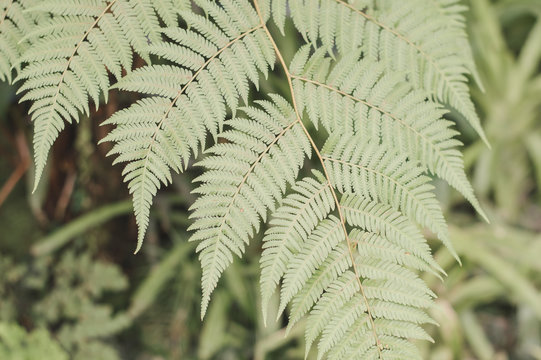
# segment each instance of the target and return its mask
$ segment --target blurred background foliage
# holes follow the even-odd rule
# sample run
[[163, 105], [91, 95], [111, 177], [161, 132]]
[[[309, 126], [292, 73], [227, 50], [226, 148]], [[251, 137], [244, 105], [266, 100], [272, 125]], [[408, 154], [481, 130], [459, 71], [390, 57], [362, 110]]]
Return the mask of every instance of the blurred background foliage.
[[[187, 242], [188, 209], [193, 200], [190, 182], [197, 173], [191, 172], [177, 176], [172, 187], [156, 199], [149, 234], [142, 252], [133, 257], [136, 229], [126, 188], [122, 183], [119, 167], [111, 167], [107, 145], [95, 146], [108, 130], [98, 125], [113, 112], [136, 100], [131, 95], [112, 92], [108, 103], [78, 125], [63, 132], [54, 147], [47, 174], [35, 194], [31, 195], [31, 131], [26, 105], [18, 105], [13, 88], [0, 83], [0, 359], [105, 359], [223, 359], [304, 359], [303, 323], [297, 325], [286, 339], [284, 317], [263, 327], [258, 285], [260, 241], [254, 240], [243, 260], [235, 262], [225, 273], [204, 322], [199, 319], [200, 269], [193, 245]], [[541, 359], [541, 0], [469, 0], [468, 27], [484, 90], [472, 85], [472, 92], [492, 147], [488, 149], [459, 118], [449, 114], [461, 131], [467, 169], [477, 193], [491, 217], [491, 224], [482, 223], [459, 195], [441, 182], [436, 186], [450, 225], [452, 238], [464, 264], [458, 265], [446, 250], [435, 248], [435, 256], [449, 276], [442, 280], [426, 274], [425, 279], [439, 297], [431, 315], [441, 324], [428, 329], [436, 342], [420, 344], [428, 360], [481, 359]], [[287, 84], [276, 76], [263, 85], [265, 90], [287, 93]], [[278, 45], [292, 55], [299, 39], [287, 37]]]

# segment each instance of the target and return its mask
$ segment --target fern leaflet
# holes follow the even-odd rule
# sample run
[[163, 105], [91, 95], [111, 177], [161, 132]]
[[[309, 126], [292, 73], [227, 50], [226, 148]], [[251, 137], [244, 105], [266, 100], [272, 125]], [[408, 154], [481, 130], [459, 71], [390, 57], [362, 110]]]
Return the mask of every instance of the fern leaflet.
[[34, 6], [38, 0], [0, 0], [0, 81], [6, 81], [11, 82], [13, 73], [12, 68], [19, 70], [19, 60], [22, 54], [27, 50], [29, 45], [28, 41], [21, 41], [34, 27], [42, 18], [41, 14], [35, 14], [25, 15], [25, 10], [30, 7]]
[[344, 0], [302, 0], [296, 1], [279, 0], [270, 2], [267, 6], [272, 6], [274, 20], [280, 28], [283, 28], [286, 1], [290, 6], [294, 23], [307, 42], [317, 46], [319, 40], [330, 53], [335, 45], [341, 55], [362, 48], [366, 57], [376, 61], [382, 61], [386, 68], [406, 75], [407, 80], [427, 95], [457, 110], [472, 126], [488, 145], [487, 140], [470, 97], [465, 77], [472, 73], [477, 78], [470, 48], [465, 42], [464, 19], [460, 12], [462, 8], [456, 1], [434, 0], [427, 1], [423, 0], [416, 0], [400, 2], [393, 0], [363, 0], [352, 3]]
[[339, 60], [331, 68], [331, 59], [325, 56], [324, 48], [319, 49], [310, 57], [310, 48], [306, 45], [296, 54], [291, 67], [293, 82], [300, 108], [305, 109], [316, 128], [320, 122], [328, 132], [340, 131], [369, 134], [372, 138], [391, 143], [417, 161], [432, 173], [445, 180], [464, 195], [481, 215], [487, 219], [464, 172], [464, 167], [461, 153], [456, 148], [461, 143], [453, 137], [458, 133], [450, 128], [452, 123], [442, 118], [446, 111], [436, 103], [426, 100], [422, 92], [412, 89], [397, 73], [386, 71], [380, 62], [373, 62], [362, 57], [362, 51], [353, 52]]
[[[196, 3], [210, 15], [209, 19], [189, 11], [181, 12], [182, 19], [189, 25], [189, 29], [169, 28], [162, 32], [172, 40], [151, 46], [149, 51], [172, 62], [175, 66], [153, 65], [137, 70], [120, 81], [115, 87], [151, 95], [127, 109], [117, 113], [105, 123], [118, 126], [103, 141], [112, 141], [116, 144], [109, 154], [118, 156], [114, 163], [128, 162], [124, 170], [124, 176], [133, 197], [134, 209], [139, 229], [139, 235], [136, 253], [140, 249], [148, 225], [150, 208], [153, 197], [161, 185], [171, 182], [171, 170], [181, 172], [192, 154], [196, 154], [204, 146], [207, 130], [215, 136], [221, 131], [226, 115], [226, 106], [235, 112], [239, 97], [248, 102], [249, 81], [258, 84], [258, 69], [266, 74], [270, 64], [274, 64], [274, 56], [251, 5], [246, 1], [231, 3], [230, 7], [223, 9], [211, 1], [200, 0]], [[231, 20], [231, 14], [237, 11], [247, 21], [242, 23]], [[200, 43], [201, 37], [208, 40]]]
[[203, 272], [203, 297], [202, 314], [204, 316], [212, 291], [215, 287], [222, 272], [232, 261], [232, 252], [241, 257], [245, 246], [259, 229], [261, 221], [265, 222], [268, 210], [273, 211], [277, 202], [281, 200], [288, 183], [294, 183], [297, 174], [304, 162], [305, 156], [310, 154], [310, 145], [303, 135], [298, 119], [290, 105], [282, 98], [273, 95], [273, 102], [258, 102], [266, 111], [253, 108], [244, 108], [250, 119], [235, 118], [228, 123], [233, 129], [224, 131], [221, 136], [230, 142], [216, 145], [208, 151], [214, 155], [199, 162], [207, 171], [196, 180], [203, 183], [195, 192], [203, 195], [194, 203], [192, 217], [197, 219], [190, 229], [198, 231], [192, 236], [191, 241], [201, 241], [197, 249], [200, 253]]
[[[23, 39], [31, 42], [33, 46], [20, 57], [19, 64], [25, 64], [15, 80], [24, 82], [19, 89], [19, 93], [26, 92], [21, 101], [33, 101], [30, 111], [34, 125], [34, 154], [36, 166], [35, 185], [36, 187], [42, 174], [51, 147], [66, 122], [70, 123], [79, 119], [79, 113], [89, 114], [89, 97], [98, 107], [102, 94], [106, 101], [110, 84], [108, 70], [119, 80], [122, 70], [131, 71], [133, 56], [132, 49], [148, 60], [147, 49], [147, 39], [151, 42], [159, 40], [159, 22], [150, 0], [94, 0], [87, 4], [74, 0], [62, 1], [48, 0], [37, 2], [27, 10], [32, 13], [49, 15], [34, 30], [27, 33]], [[169, 0], [158, 0], [161, 8], [173, 5]]]

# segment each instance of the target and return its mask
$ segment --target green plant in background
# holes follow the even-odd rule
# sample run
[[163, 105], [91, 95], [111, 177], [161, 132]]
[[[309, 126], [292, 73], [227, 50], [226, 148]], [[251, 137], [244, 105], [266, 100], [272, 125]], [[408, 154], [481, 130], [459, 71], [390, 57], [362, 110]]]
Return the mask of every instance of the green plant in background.
[[29, 334], [19, 326], [14, 324], [0, 323], [0, 357], [4, 359], [11, 359], [30, 360], [39, 358], [46, 360], [68, 360], [67, 354], [62, 350], [60, 346], [51, 339], [48, 332], [42, 329], [36, 330]]
[[[539, 111], [541, 104], [541, 79], [538, 72], [541, 55], [541, 10], [538, 5], [527, 7], [524, 2], [503, 2], [499, 7], [491, 6], [487, 0], [471, 2], [472, 9], [471, 13], [475, 20], [472, 24], [472, 40], [479, 55], [480, 76], [486, 87], [485, 94], [474, 90], [473, 94], [486, 118], [486, 129], [495, 148], [487, 152], [478, 142], [466, 151], [468, 165], [474, 169], [473, 182], [478, 192], [486, 197], [493, 196], [496, 204], [502, 210], [497, 215], [514, 223], [520, 222], [529, 228], [537, 221], [522, 213], [524, 199], [531, 195], [541, 180], [540, 155], [541, 134], [539, 124]], [[502, 26], [526, 21], [532, 24], [525, 36], [522, 47], [516, 52], [509, 48], [504, 37]], [[510, 168], [500, 166], [502, 162], [512, 164]], [[498, 17], [502, 17], [502, 24], [498, 24]], [[536, 173], [531, 173], [532, 168]]]
[[[57, 287], [36, 303], [32, 326], [48, 327], [67, 352], [81, 359], [135, 356], [117, 340], [131, 326], [147, 351], [171, 358], [225, 359], [230, 358], [378, 358], [489, 359], [504, 356], [498, 340], [482, 320], [500, 303], [519, 308], [516, 319], [522, 338], [511, 354], [518, 358], [539, 357], [539, 320], [526, 319], [530, 313], [539, 315], [535, 260], [521, 254], [539, 245], [535, 235], [506, 227], [471, 226], [471, 214], [449, 211], [450, 222], [462, 224], [448, 229], [431, 178], [441, 178], [462, 194], [484, 218], [484, 214], [467, 179], [452, 118], [470, 125], [482, 139], [466, 149], [466, 170], [475, 165], [474, 186], [489, 204], [492, 188], [497, 207], [488, 206], [491, 216], [516, 222], [528, 187], [530, 162], [537, 163], [536, 119], [539, 54], [538, 25], [526, 25], [530, 37], [503, 56], [494, 56], [509, 40], [498, 34], [498, 12], [504, 27], [540, 10], [534, 1], [498, 1], [494, 8], [488, 1], [472, 2], [470, 11], [458, 0], [411, 1], [365, 0], [158, 1], [96, 1], [91, 3], [47, 1], [12, 1], [3, 4], [4, 20], [0, 22], [0, 39], [16, 28], [2, 72], [6, 80], [14, 73], [24, 100], [32, 100], [38, 181], [50, 148], [67, 121], [79, 120], [79, 112], [91, 113], [88, 101], [107, 101], [110, 84], [133, 104], [113, 114], [104, 124], [102, 144], [113, 143], [110, 153], [125, 165], [123, 175], [132, 196], [138, 228], [137, 252], [148, 230], [146, 257], [155, 267], [136, 292], [114, 309], [98, 304], [103, 291], [91, 289], [94, 281], [105, 290], [122, 291], [120, 272], [102, 266], [95, 249], [82, 251], [73, 238], [93, 239], [82, 233], [131, 209], [127, 202], [106, 206], [77, 219], [31, 248], [40, 265], [55, 252], [55, 270], [49, 276]], [[162, 199], [150, 210], [158, 189], [171, 183], [189, 200], [170, 214]], [[524, 152], [512, 177], [500, 175], [496, 160]], [[512, 116], [518, 116], [516, 139], [529, 135], [518, 147], [501, 130]], [[195, 247], [176, 232], [191, 224], [203, 273], [190, 256]], [[485, 136], [469, 95], [467, 76], [474, 78], [473, 95], [489, 125]], [[202, 315], [207, 314], [202, 330], [192, 313], [198, 310], [198, 278], [203, 277]], [[2, 304], [4, 315], [18, 313], [12, 292]], [[432, 256], [427, 241], [435, 236], [446, 245]], [[66, 312], [50, 314], [60, 304], [52, 298], [69, 300]], [[33, 279], [24, 265], [15, 267], [14, 276]], [[470, 18], [473, 52], [466, 34], [465, 15]], [[175, 240], [172, 249], [162, 256], [165, 238]], [[193, 223], [186, 219], [184, 204], [191, 205]], [[191, 176], [200, 186], [188, 197]], [[179, 177], [197, 157], [197, 168]], [[223, 272], [225, 281], [209, 301]], [[94, 136], [80, 137], [87, 149]], [[434, 338], [436, 345], [413, 340]], [[527, 227], [536, 221], [532, 219], [519, 222]], [[136, 103], [128, 92], [141, 94]], [[505, 245], [520, 237], [511, 250]], [[452, 255], [464, 259], [462, 268]], [[509, 240], [492, 243], [494, 236]], [[485, 147], [488, 138], [495, 152]], [[517, 65], [509, 65], [517, 52]], [[177, 325], [163, 326], [173, 318]], [[286, 312], [289, 325], [281, 324]], [[464, 202], [453, 197], [451, 205]]]
[[[453, 324], [452, 318], [456, 316], [455, 324], [442, 329], [442, 336], [448, 341], [454, 337], [456, 342], [449, 347], [446, 358], [462, 358], [471, 353], [479, 359], [507, 358], [501, 350], [508, 342], [516, 342], [516, 348], [509, 358], [528, 359], [539, 359], [541, 348], [539, 328], [541, 317], [541, 294], [538, 289], [540, 268], [537, 259], [541, 243], [541, 239], [538, 234], [502, 226], [486, 227], [480, 225], [463, 229], [455, 228], [450, 229], [456, 240], [457, 250], [464, 259], [464, 268], [453, 267], [451, 258], [441, 253], [436, 255], [449, 274], [449, 280], [445, 289], [439, 288], [442, 305], [450, 310], [447, 314], [440, 314], [442, 323], [446, 317], [449, 324]], [[498, 323], [505, 312], [491, 307], [493, 302], [502, 302], [511, 307], [515, 307], [514, 321], [507, 326], [515, 329], [507, 329]], [[469, 344], [470, 351], [460, 341]]]
[[[115, 349], [102, 340], [126, 328], [130, 323], [130, 318], [124, 314], [113, 314], [111, 305], [98, 303], [104, 292], [118, 292], [126, 289], [127, 285], [126, 279], [117, 266], [94, 259], [89, 250], [81, 252], [71, 249], [58, 256], [41, 256], [30, 266], [13, 266], [12, 262], [3, 257], [0, 269], [6, 276], [2, 283], [2, 301], [0, 305], [1, 321], [14, 321], [16, 314], [21, 310], [25, 316], [30, 316], [39, 328], [56, 328], [54, 335], [59, 345], [75, 359], [88, 359], [92, 358], [109, 359], [119, 359]], [[33, 294], [34, 302], [31, 309], [17, 309], [22, 305], [17, 299], [17, 295], [22, 293]], [[1, 339], [0, 343], [5, 343], [7, 347], [5, 351], [12, 351], [11, 355], [15, 360], [18, 349], [13, 348], [11, 339]], [[43, 330], [36, 331], [36, 342], [40, 337]], [[22, 347], [29, 347], [29, 351], [35, 351], [30, 343]], [[6, 336], [12, 332], [5, 328]], [[20, 341], [33, 341], [31, 336], [28, 340]], [[52, 353], [50, 359], [56, 359]]]

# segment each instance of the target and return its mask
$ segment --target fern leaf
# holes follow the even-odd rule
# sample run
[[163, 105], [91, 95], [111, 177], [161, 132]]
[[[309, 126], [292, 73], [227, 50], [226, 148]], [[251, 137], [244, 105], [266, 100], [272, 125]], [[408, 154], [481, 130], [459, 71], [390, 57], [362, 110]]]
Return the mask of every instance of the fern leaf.
[[459, 51], [458, 54], [463, 61], [466, 67], [475, 80], [478, 86], [484, 91], [478, 72], [475, 65], [472, 49], [468, 40], [466, 28], [466, 19], [464, 14], [468, 11], [468, 7], [459, 0], [434, 0], [426, 3], [427, 8], [425, 11], [430, 12], [431, 16], [441, 18], [441, 26], [445, 27], [446, 31], [452, 33], [452, 36], [458, 44], [455, 49]]
[[[405, 216], [392, 208], [391, 206], [378, 203], [360, 196], [346, 193], [342, 198], [341, 205], [348, 223], [372, 233], [384, 236], [386, 240], [401, 248], [404, 254], [413, 256], [428, 266], [433, 268], [444, 274], [444, 270], [433, 260], [430, 249], [419, 230], [414, 226], [410, 222]], [[392, 253], [386, 252], [387, 255]]]
[[[35, 101], [30, 112], [35, 129], [34, 144], [34, 153], [36, 165], [35, 186], [37, 186], [46, 162], [49, 150], [56, 138], [67, 122], [78, 121], [79, 113], [89, 113], [89, 97], [98, 106], [102, 94], [106, 96], [110, 84], [107, 72], [107, 67], [118, 79], [122, 65], [127, 71], [131, 70], [132, 58], [131, 46], [144, 57], [146, 46], [145, 33], [155, 39], [159, 29], [158, 19], [149, 1], [133, 0], [93, 1], [87, 5], [75, 0], [64, 1], [48, 0], [35, 3], [27, 10], [31, 13], [50, 14], [49, 20], [41, 22], [33, 31], [28, 33], [25, 39], [32, 42], [32, 46], [20, 59], [20, 64], [27, 64], [16, 80], [24, 82], [22, 88], [26, 93], [21, 101], [30, 100]], [[32, 77], [34, 64], [39, 64], [39, 68], [48, 68], [50, 76], [40, 80]]]
[[218, 144], [208, 150], [213, 156], [204, 159], [198, 164], [207, 170], [196, 180], [202, 183], [195, 193], [203, 195], [193, 204], [191, 217], [196, 219], [190, 229], [197, 231], [191, 236], [191, 241], [200, 241], [197, 250], [200, 254], [203, 273], [202, 279], [203, 291], [202, 316], [204, 315], [212, 292], [216, 285], [221, 274], [233, 260], [232, 253], [241, 256], [246, 245], [255, 232], [259, 231], [260, 222], [266, 220], [268, 210], [273, 211], [285, 192], [287, 183], [293, 183], [310, 149], [308, 141], [303, 135], [294, 111], [284, 99], [273, 95], [273, 102], [258, 102], [265, 111], [255, 108], [243, 108], [249, 119], [236, 118], [226, 123], [233, 129], [224, 131], [221, 136], [227, 143]]
[[[429, 264], [423, 259], [411, 255], [406, 249], [414, 249], [414, 246], [404, 246], [404, 248], [382, 237], [380, 233], [374, 233], [362, 231], [352, 231], [350, 234], [351, 239], [356, 243], [360, 253], [361, 253], [366, 257], [372, 259], [392, 259], [392, 261], [402, 266], [421, 271], [432, 272], [435, 266], [437, 269], [437, 264], [433, 262]], [[428, 261], [432, 261], [425, 246], [425, 251], [421, 252]], [[420, 242], [420, 245], [424, 245], [424, 242]], [[342, 206], [343, 210], [346, 206]]]
[[292, 259], [294, 253], [300, 251], [303, 239], [308, 236], [318, 223], [328, 215], [334, 209], [335, 205], [328, 183], [324, 182], [322, 173], [314, 172], [315, 179], [306, 178], [296, 183], [291, 194], [284, 199], [280, 208], [273, 214], [273, 218], [270, 222], [271, 226], [264, 236], [263, 252], [261, 256], [261, 284], [262, 306], [266, 323], [266, 318], [268, 303], [281, 277], [285, 274], [288, 264]]
[[[484, 138], [466, 85], [467, 76], [478, 77], [467, 41], [460, 0], [407, 1], [383, 0], [220, 0], [43, 0], [0, 0], [0, 58], [0, 79], [9, 78], [15, 68], [22, 101], [33, 101], [30, 110], [35, 128], [36, 185], [41, 175], [49, 150], [65, 123], [77, 121], [81, 113], [90, 113], [89, 99], [97, 106], [107, 96], [112, 76], [116, 81], [112, 88], [139, 93], [142, 99], [103, 122], [115, 126], [102, 141], [114, 143], [109, 154], [125, 167], [122, 174], [132, 197], [138, 232], [136, 252], [140, 250], [150, 219], [150, 211], [155, 193], [200, 154], [206, 155], [195, 164], [203, 170], [196, 180], [198, 197], [191, 208], [191, 241], [196, 241], [202, 269], [202, 318], [223, 272], [243, 251], [264, 224], [270, 224], [263, 236], [260, 280], [265, 323], [270, 298], [279, 290], [278, 318], [289, 308], [288, 331], [306, 315], [306, 351], [316, 344], [319, 359], [419, 359], [421, 355], [409, 339], [432, 340], [421, 326], [435, 322], [427, 313], [435, 296], [417, 273], [446, 274], [434, 259], [421, 229], [430, 229], [456, 257], [447, 232], [447, 226], [428, 175], [436, 175], [461, 192], [484, 217], [465, 172], [453, 123], [444, 119], [449, 107], [461, 113]], [[277, 59], [289, 86], [291, 102], [278, 95], [270, 95], [270, 101], [249, 101], [252, 87], [260, 91], [260, 75], [267, 77]], [[271, 17], [283, 35], [288, 14], [306, 43], [295, 55], [289, 67], [267, 24]], [[313, 150], [318, 160], [309, 176], [297, 180]], [[134, 52], [150, 64], [132, 70]]]
[[[273, 214], [274, 218], [264, 240], [265, 244], [261, 262], [262, 268], [261, 289], [266, 303], [279, 283], [281, 290], [280, 312], [291, 302], [288, 330], [309, 311], [306, 327], [306, 352], [318, 338], [318, 357], [322, 358], [326, 353], [328, 359], [343, 359], [346, 354], [370, 354], [376, 358], [390, 356], [420, 358], [417, 350], [409, 345], [401, 346], [404, 338], [431, 339], [419, 325], [435, 322], [423, 310], [432, 306], [434, 294], [413, 271], [420, 269], [436, 273], [441, 270], [430, 254], [430, 249], [415, 224], [419, 219], [405, 216], [397, 211], [408, 211], [399, 207], [395, 211], [384, 197], [362, 190], [382, 181], [365, 176], [366, 184], [362, 186], [347, 186], [353, 194], [346, 193], [339, 204], [325, 204], [334, 201], [327, 178], [315, 171], [314, 176], [300, 181], [292, 188], [292, 193], [285, 198], [282, 206]], [[357, 152], [371, 158], [370, 166], [384, 165], [377, 170], [384, 174], [389, 167], [381, 156], [371, 156], [389, 151], [384, 145], [367, 143], [357, 136], [342, 136], [345, 144], [355, 143], [358, 147], [333, 153], [343, 159], [353, 160], [352, 153]], [[331, 213], [338, 210], [345, 216], [345, 221], [354, 228], [347, 233], [339, 220]], [[343, 191], [343, 184], [334, 182], [333, 165], [325, 164], [329, 172], [332, 186]], [[324, 160], [327, 149], [344, 148], [331, 138], [322, 151]], [[392, 158], [396, 160], [390, 168], [403, 169], [406, 161], [393, 154]], [[378, 183], [378, 188], [389, 189], [384, 184]], [[356, 163], [364, 164], [363, 159], [355, 158]], [[349, 179], [347, 173], [339, 178]]]
[[317, 301], [321, 295], [341, 274], [352, 266], [350, 256], [349, 250], [345, 244], [342, 244], [334, 249], [324, 262], [318, 268], [304, 285], [304, 286], [293, 299], [290, 314], [288, 326], [288, 331], [308, 312]]
[[[306, 352], [307, 354], [316, 339], [330, 321], [335, 313], [346, 304], [349, 299], [359, 292], [358, 284], [356, 276], [353, 272], [348, 270], [342, 274], [326, 288], [324, 292], [312, 310], [307, 320], [305, 337], [306, 341]], [[374, 341], [373, 337], [367, 335], [367, 337]]]
[[321, 221], [304, 242], [301, 249], [289, 262], [287, 270], [285, 274], [281, 288], [281, 302], [279, 310], [279, 315], [284, 310], [286, 306], [297, 293], [301, 290], [302, 286], [306, 283], [329, 256], [334, 248], [346, 238], [340, 220], [332, 215], [328, 219]]
[[429, 184], [430, 178], [422, 175], [422, 169], [408, 162], [406, 155], [398, 153], [384, 146], [366, 142], [359, 136], [350, 137], [342, 135], [329, 138], [323, 149], [323, 158], [327, 164], [333, 184], [343, 193], [352, 192], [375, 201], [390, 205], [395, 210], [399, 209], [412, 220], [428, 228], [438, 236], [454, 255], [458, 258], [449, 240], [447, 226], [437, 200], [432, 192], [433, 186]]
[[[343, 0], [303, 0], [301, 1], [289, 1], [295, 26], [309, 43], [316, 44], [321, 41], [323, 47], [330, 50], [335, 44], [341, 54], [346, 54], [359, 48], [363, 48], [365, 56], [375, 61], [381, 59], [387, 68], [401, 74], [407, 74], [408, 81], [432, 98], [457, 110], [471, 125], [488, 145], [487, 140], [469, 94], [466, 78], [474, 68], [470, 47], [464, 40], [464, 31], [461, 26], [464, 22], [463, 16], [457, 11], [455, 2], [438, 1], [436, 5], [426, 6], [423, 0], [400, 2], [392, 0], [377, 1], [377, 9], [371, 1], [358, 1], [353, 4]], [[313, 24], [317, 24], [317, 30]]]
[[25, 36], [33, 30], [37, 23], [43, 21], [42, 14], [32, 12], [29, 16], [25, 13], [26, 9], [35, 5], [38, 0], [2, 0], [0, 3], [0, 81], [12, 82], [13, 70], [14, 67], [16, 72], [20, 71], [20, 66], [19, 61], [21, 56], [29, 47], [29, 42], [24, 40]]
[[275, 22], [278, 27], [283, 35], [285, 35], [285, 24], [287, 8], [287, 0], [275, 0], [271, 2], [272, 10], [272, 15]]
[[[338, 131], [363, 133], [399, 148], [434, 174], [445, 180], [462, 194], [486, 220], [486, 216], [480, 205], [466, 176], [461, 153], [456, 148], [461, 143], [453, 137], [458, 133], [450, 127], [452, 123], [442, 118], [445, 112], [438, 104], [425, 100], [423, 93], [415, 90], [402, 81], [400, 75], [385, 70], [383, 64], [365, 59], [359, 59], [360, 50], [340, 59], [330, 70], [322, 47], [312, 57], [308, 57], [310, 48], [305, 46], [296, 55], [292, 63], [294, 86], [301, 108], [305, 108], [315, 126], [320, 122], [329, 132]], [[335, 124], [333, 119], [340, 119], [341, 114], [345, 114], [346, 118]]]
[[[179, 12], [190, 29], [166, 29], [162, 32], [173, 41], [149, 46], [150, 52], [170, 60], [174, 65], [152, 65], [136, 71], [122, 79], [115, 87], [124, 90], [135, 91], [152, 96], [111, 117], [106, 123], [118, 125], [103, 141], [116, 142], [110, 154], [119, 156], [115, 162], [128, 162], [123, 172], [132, 195], [138, 228], [138, 239], [137, 252], [141, 247], [149, 220], [149, 215], [153, 197], [161, 186], [170, 182], [172, 171], [181, 172], [192, 155], [197, 155], [200, 148], [204, 148], [207, 130], [215, 137], [222, 128], [226, 115], [226, 105], [235, 113], [240, 96], [247, 102], [249, 81], [258, 82], [258, 68], [264, 72], [275, 60], [268, 41], [261, 33], [261, 26], [254, 23], [252, 6], [246, 1], [239, 2], [237, 10], [246, 16], [251, 16], [253, 20], [240, 26], [231, 21], [226, 24], [235, 32], [227, 33], [218, 24], [217, 18], [226, 19], [227, 12], [213, 3], [201, 0], [197, 2], [206, 12], [214, 14], [208, 19], [189, 11]], [[248, 43], [256, 43], [258, 52], [251, 52], [249, 58], [245, 60]], [[207, 38], [206, 42], [190, 47], [200, 37]], [[141, 113], [153, 115], [143, 119]], [[139, 121], [129, 121], [130, 117], [136, 117]]]
[[173, 27], [178, 26], [178, 18], [181, 12], [189, 10], [191, 4], [191, 0], [153, 0], [152, 4], [155, 10], [158, 15], [163, 21], [167, 27]]
[[[340, 308], [336, 312], [325, 326], [322, 332], [320, 340], [318, 344], [318, 359], [321, 359], [329, 350], [338, 345], [343, 338], [348, 339], [344, 336], [349, 328], [353, 327], [358, 322], [363, 326], [371, 327], [369, 317], [366, 313], [367, 309], [363, 302], [362, 297], [358, 294], [356, 294]], [[370, 331], [365, 335], [370, 337]]]

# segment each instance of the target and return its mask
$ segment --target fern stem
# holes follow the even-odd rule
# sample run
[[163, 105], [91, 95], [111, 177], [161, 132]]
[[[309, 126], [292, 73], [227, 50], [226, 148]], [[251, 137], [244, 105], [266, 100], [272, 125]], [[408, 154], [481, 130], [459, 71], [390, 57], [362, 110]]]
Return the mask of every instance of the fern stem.
[[359, 287], [362, 296], [366, 305], [367, 314], [370, 320], [371, 326], [378, 351], [379, 359], [383, 360], [382, 351], [382, 344], [379, 339], [376, 331], [374, 319], [362, 283], [359, 270], [358, 270], [354, 254], [355, 248], [350, 239], [345, 223], [345, 218], [341, 209], [340, 204], [322, 156], [312, 137], [309, 133], [306, 127], [302, 122], [295, 96], [291, 74], [281, 52], [267, 26], [266, 25], [259, 6], [258, 0], [254, 0], [254, 6], [260, 19], [261, 25], [266, 33], [274, 49], [280, 63], [287, 78], [288, 83], [294, 109], [299, 123], [302, 129], [309, 141], [321, 164], [325, 176], [329, 184], [332, 195], [337, 206], [337, 210], [345, 237], [352, 263], [352, 265]]

